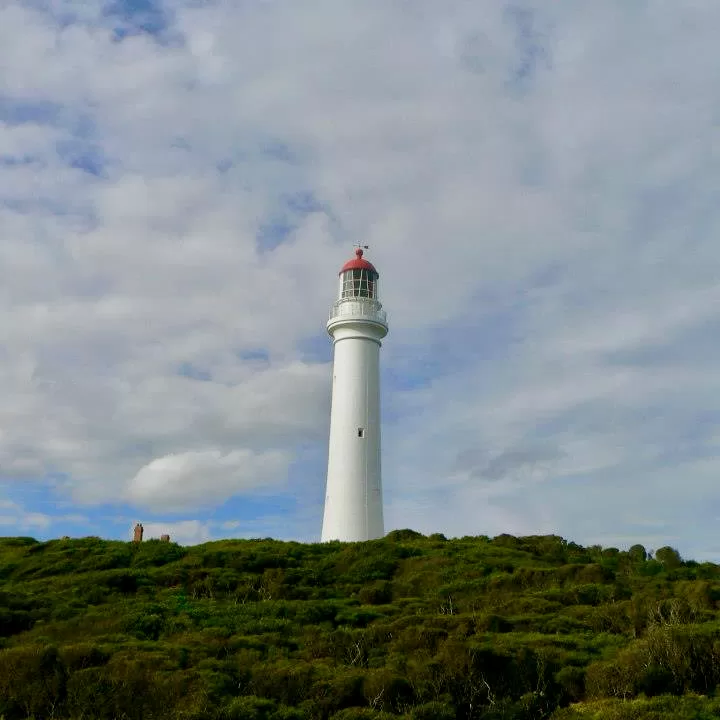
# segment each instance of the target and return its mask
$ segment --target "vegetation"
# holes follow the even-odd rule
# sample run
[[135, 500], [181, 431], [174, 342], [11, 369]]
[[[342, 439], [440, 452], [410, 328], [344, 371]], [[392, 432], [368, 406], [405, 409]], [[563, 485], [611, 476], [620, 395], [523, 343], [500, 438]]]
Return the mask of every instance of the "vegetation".
[[192, 720], [433, 720], [468, 719], [638, 720], [714, 718], [720, 716], [720, 565], [683, 561], [671, 547], [649, 554], [639, 544], [628, 551], [579, 546], [557, 537], [470, 537], [454, 540], [404, 530], [364, 544], [298, 544], [266, 540], [222, 541], [189, 548], [153, 541], [136, 544], [90, 538], [39, 542], [31, 538], [0, 538], [0, 716], [7, 720], [90, 720], [172, 718]]

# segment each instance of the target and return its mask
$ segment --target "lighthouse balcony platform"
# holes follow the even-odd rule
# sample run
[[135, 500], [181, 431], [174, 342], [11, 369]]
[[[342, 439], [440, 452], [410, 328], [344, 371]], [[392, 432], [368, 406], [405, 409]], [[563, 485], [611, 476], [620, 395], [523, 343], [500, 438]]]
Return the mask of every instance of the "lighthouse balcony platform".
[[378, 300], [366, 298], [348, 298], [336, 301], [333, 305], [330, 312], [328, 322], [330, 323], [341, 320], [348, 320], [355, 319], [375, 322], [387, 326], [387, 316], [381, 304]]

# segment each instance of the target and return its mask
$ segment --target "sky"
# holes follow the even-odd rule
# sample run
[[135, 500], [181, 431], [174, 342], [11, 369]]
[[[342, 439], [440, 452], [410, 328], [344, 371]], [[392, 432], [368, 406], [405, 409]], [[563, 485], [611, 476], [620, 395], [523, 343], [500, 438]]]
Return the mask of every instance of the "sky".
[[143, 522], [147, 538], [166, 532], [185, 545], [227, 537], [262, 537], [314, 541], [320, 538], [329, 424], [332, 347], [324, 329], [339, 269], [360, 242], [379, 271], [390, 330], [382, 350], [383, 462], [386, 526], [452, 535], [555, 534], [583, 544], [673, 546], [686, 558], [720, 561], [720, 239], [720, 4], [715, 0], [523, 0], [487, 3], [460, 0], [4, 0], [0, 13], [0, 535], [127, 537], [134, 522]]

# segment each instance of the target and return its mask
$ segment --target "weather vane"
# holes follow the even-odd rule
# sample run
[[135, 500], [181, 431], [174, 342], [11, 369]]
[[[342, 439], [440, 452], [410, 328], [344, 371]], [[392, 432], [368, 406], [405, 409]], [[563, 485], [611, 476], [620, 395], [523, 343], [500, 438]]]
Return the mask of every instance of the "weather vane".
[[364, 245], [360, 243], [354, 243], [354, 247], [361, 249], [369, 249], [369, 247], [368, 245]]

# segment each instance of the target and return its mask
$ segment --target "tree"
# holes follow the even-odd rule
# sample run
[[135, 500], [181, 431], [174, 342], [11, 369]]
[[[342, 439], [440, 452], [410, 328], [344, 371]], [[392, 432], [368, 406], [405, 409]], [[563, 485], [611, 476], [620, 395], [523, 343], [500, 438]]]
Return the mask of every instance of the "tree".
[[635, 544], [629, 548], [628, 552], [628, 556], [633, 563], [639, 563], [644, 562], [648, 559], [648, 554], [644, 546], [640, 544]]
[[670, 570], [676, 569], [682, 565], [682, 559], [678, 551], [668, 546], [659, 548], [655, 553], [655, 559], [661, 563], [665, 569]]

